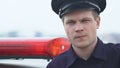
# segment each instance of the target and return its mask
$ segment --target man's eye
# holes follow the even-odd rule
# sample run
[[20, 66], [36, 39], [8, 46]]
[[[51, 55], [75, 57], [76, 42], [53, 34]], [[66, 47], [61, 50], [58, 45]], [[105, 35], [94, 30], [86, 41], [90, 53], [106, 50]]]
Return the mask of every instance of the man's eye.
[[86, 23], [90, 21], [91, 20], [82, 20], [83, 23]]

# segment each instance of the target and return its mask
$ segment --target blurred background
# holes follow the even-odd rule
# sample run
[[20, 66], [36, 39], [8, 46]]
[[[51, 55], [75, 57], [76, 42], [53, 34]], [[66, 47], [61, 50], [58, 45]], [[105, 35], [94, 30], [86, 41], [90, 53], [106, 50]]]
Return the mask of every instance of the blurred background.
[[[20, 37], [24, 38], [49, 37], [66, 37], [66, 35], [64, 31], [63, 25], [60, 19], [59, 20], [59, 16], [54, 13], [51, 8], [51, 0], [0, 0], [0, 38], [20, 38]], [[120, 22], [119, 18], [120, 6], [120, 0], [107, 0], [107, 6], [104, 12], [101, 13], [101, 25], [99, 29], [98, 30], [98, 36], [105, 42], [112, 42], [117, 43], [115, 42], [120, 42], [120, 26], [119, 28]], [[41, 68], [45, 68], [45, 67], [48, 63], [46, 59], [45, 62], [42, 58], [42, 60], [36, 60], [28, 59], [26, 60], [19, 61], [21, 62], [14, 60], [16, 61], [8, 60], [1, 60], [0, 62], [3, 63], [8, 63], [19, 64], [25, 62], [24, 64], [28, 64], [37, 65], [41, 66]], [[30, 63], [31, 61], [37, 63]], [[43, 63], [40, 63], [41, 62]]]
[[[0, 0], [0, 37], [37, 37], [46, 36], [44, 37], [51, 36], [65, 36], [65, 34], [63, 26], [61, 21], [57, 15], [52, 11], [51, 6], [51, 0], [42, 0], [44, 1], [38, 0]], [[120, 10], [119, 6], [120, 6], [119, 2], [120, 2], [119, 0], [107, 0], [107, 6], [104, 12], [101, 13], [101, 26], [98, 30], [98, 34], [101, 35], [103, 35], [113, 33], [120, 33], [119, 24], [120, 26], [119, 18], [119, 14]]]

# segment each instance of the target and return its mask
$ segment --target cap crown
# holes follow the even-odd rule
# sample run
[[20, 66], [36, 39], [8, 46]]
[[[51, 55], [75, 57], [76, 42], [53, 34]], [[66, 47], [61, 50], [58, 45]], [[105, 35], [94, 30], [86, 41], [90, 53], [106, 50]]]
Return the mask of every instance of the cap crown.
[[[94, 4], [100, 8], [101, 9], [97, 12], [99, 13], [103, 11], [105, 9], [106, 5], [106, 0], [52, 0], [51, 4], [53, 11], [57, 14], [59, 14], [61, 8], [62, 8], [67, 5], [68, 6], [70, 4], [80, 2], [85, 2], [86, 1], [91, 3]], [[80, 3], [79, 5], [81, 5]], [[84, 8], [84, 7], [83, 6], [83, 8]]]

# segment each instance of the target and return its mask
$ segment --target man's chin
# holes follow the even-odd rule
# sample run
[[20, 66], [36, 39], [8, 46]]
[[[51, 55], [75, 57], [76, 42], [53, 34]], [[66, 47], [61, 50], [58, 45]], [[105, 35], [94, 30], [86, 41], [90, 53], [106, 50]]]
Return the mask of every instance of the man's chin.
[[85, 42], [75, 42], [74, 45], [79, 48], [86, 48], [87, 47], [87, 43]]

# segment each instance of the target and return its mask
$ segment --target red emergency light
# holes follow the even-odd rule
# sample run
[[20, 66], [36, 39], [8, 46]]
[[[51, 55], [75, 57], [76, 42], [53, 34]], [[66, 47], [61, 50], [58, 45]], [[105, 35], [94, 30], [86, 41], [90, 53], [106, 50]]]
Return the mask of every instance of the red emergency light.
[[0, 58], [3, 58], [1, 59], [6, 58], [53, 58], [58, 55], [69, 49], [70, 45], [69, 41], [67, 40], [69, 39], [63, 38], [53, 38], [49, 39], [51, 38], [47, 39], [44, 38], [40, 39], [0, 39]]

